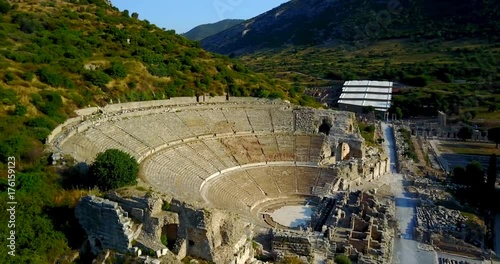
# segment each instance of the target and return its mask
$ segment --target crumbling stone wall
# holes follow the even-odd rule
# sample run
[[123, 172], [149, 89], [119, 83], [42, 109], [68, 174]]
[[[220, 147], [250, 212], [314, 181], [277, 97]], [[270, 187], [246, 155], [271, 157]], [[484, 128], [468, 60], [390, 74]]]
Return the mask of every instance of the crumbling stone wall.
[[94, 196], [86, 196], [78, 203], [75, 209], [75, 214], [81, 225], [86, 232], [91, 246], [92, 253], [96, 254], [105, 249], [112, 249], [124, 253], [128, 252], [131, 248], [132, 241], [139, 235], [134, 231], [132, 222], [128, 215], [117, 203]]
[[277, 230], [273, 230], [272, 245], [272, 249], [275, 254], [285, 255], [293, 255], [304, 256], [308, 257], [313, 255], [313, 249], [312, 244], [308, 237], [296, 233]]
[[[330, 156], [335, 156], [337, 161], [352, 157], [357, 158], [362, 158], [364, 154], [364, 141], [354, 128], [355, 116], [353, 113], [328, 110], [320, 110], [305, 108], [299, 108], [294, 110], [295, 120], [295, 125], [294, 130], [297, 132], [312, 134], [323, 133], [327, 135], [332, 155]], [[326, 132], [325, 130], [325, 126], [329, 126]]]
[[179, 217], [179, 226], [177, 243], [174, 252], [181, 257], [185, 254], [191, 256], [197, 257], [217, 263], [244, 263], [248, 260], [253, 258], [253, 252], [251, 243], [253, 235], [253, 226], [243, 221], [235, 214], [213, 209], [199, 209], [178, 201], [174, 200], [171, 205], [171, 210], [178, 213]]

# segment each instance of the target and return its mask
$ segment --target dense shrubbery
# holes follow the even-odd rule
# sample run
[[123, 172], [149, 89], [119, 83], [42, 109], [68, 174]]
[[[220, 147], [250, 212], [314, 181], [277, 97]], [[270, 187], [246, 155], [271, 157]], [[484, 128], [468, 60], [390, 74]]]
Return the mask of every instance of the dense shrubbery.
[[111, 77], [107, 74], [104, 72], [100, 70], [97, 70], [93, 71], [86, 71], [84, 74], [85, 80], [89, 81], [92, 84], [99, 87], [103, 87], [108, 83], [111, 81]]
[[4, 0], [0, 0], [0, 14], [6, 14], [11, 10], [11, 6], [10, 3]]
[[106, 73], [111, 77], [120, 79], [121, 78], [125, 78], [127, 75], [127, 70], [123, 64], [118, 62], [113, 62], [111, 65], [111, 67], [105, 70], [105, 74]]
[[38, 110], [57, 121], [62, 122], [66, 118], [66, 114], [62, 111], [63, 109], [63, 102], [61, 97], [59, 93], [52, 91], [44, 91], [39, 94], [32, 94], [32, 103], [36, 106]]
[[4, 88], [0, 86], [0, 103], [7, 105], [12, 105], [16, 103], [17, 101], [17, 96], [15, 91], [5, 88]]
[[350, 264], [352, 263], [348, 256], [344, 255], [337, 255], [334, 259], [335, 263], [340, 264]]
[[61, 74], [52, 68], [50, 67], [43, 67], [37, 71], [37, 74], [40, 80], [41, 81], [47, 84], [55, 87], [59, 87], [74, 88], [75, 86], [74, 82], [70, 79], [67, 77]]
[[105, 191], [118, 188], [137, 183], [138, 165], [137, 161], [127, 153], [114, 149], [109, 149], [102, 153], [98, 154], [94, 162], [90, 168], [90, 174], [97, 187], [102, 190]]

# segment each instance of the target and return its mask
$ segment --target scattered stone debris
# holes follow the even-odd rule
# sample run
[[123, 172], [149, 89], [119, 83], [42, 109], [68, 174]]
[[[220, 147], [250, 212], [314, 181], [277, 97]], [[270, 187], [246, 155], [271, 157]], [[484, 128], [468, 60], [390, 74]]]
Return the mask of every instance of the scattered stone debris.
[[459, 211], [447, 209], [442, 206], [438, 206], [436, 207], [417, 207], [417, 222], [416, 220], [417, 227], [415, 228], [434, 233], [446, 233], [455, 234], [459, 237], [463, 237], [465, 230], [467, 218], [462, 215]]

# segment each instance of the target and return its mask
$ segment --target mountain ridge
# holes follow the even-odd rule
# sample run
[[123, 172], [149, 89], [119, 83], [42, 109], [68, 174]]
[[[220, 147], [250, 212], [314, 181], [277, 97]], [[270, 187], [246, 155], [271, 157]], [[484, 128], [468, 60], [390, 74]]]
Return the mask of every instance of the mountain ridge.
[[498, 24], [499, 8], [494, 2], [461, 0], [457, 1], [444, 0], [432, 1], [423, 0], [385, 1], [352, 0], [348, 1], [321, 0], [295, 0], [283, 4], [271, 10], [246, 21], [247, 22], [201, 40], [201, 46], [208, 50], [228, 55], [242, 55], [264, 50], [289, 46], [304, 46], [346, 43], [364, 44], [363, 42], [389, 38], [408, 37], [420, 35], [427, 38], [441, 37], [451, 39], [465, 36], [496, 39], [494, 32], [500, 29]]
[[198, 41], [218, 33], [232, 27], [237, 25], [245, 21], [244, 19], [226, 19], [214, 23], [210, 23], [199, 25], [195, 27], [187, 32], [182, 34], [181, 35], [189, 39], [194, 41]]

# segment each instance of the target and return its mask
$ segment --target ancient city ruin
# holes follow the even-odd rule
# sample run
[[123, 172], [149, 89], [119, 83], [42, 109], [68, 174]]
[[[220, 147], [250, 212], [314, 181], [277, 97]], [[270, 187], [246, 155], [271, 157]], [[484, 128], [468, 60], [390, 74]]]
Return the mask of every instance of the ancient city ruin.
[[[87, 234], [90, 248], [95, 253], [108, 249], [125, 254], [132, 254], [148, 263], [177, 263], [186, 256], [219, 263], [262, 263], [256, 256], [266, 250], [276, 261], [289, 256], [297, 256], [305, 263], [313, 263], [318, 260], [331, 261], [339, 254], [347, 255], [357, 263], [387, 263], [393, 260], [393, 239], [404, 233], [395, 227], [395, 200], [377, 194], [377, 189], [386, 187], [365, 188], [364, 185], [376, 185], [384, 176], [397, 167], [405, 172], [405, 163], [397, 162], [383, 149], [367, 146], [361, 136], [353, 113], [297, 107], [285, 101], [247, 98], [207, 97], [203, 98], [178, 98], [160, 101], [118, 104], [78, 110], [78, 115], [53, 131], [47, 140], [58, 157], [70, 156], [78, 162], [91, 163], [97, 154], [107, 149], [120, 149], [135, 157], [140, 164], [140, 178], [150, 188], [146, 196], [122, 196], [111, 192], [102, 197], [85, 197], [77, 207], [76, 215]], [[462, 220], [455, 212], [431, 212], [423, 203], [417, 210], [417, 224], [412, 232], [419, 242], [447, 245], [453, 239], [464, 239]], [[423, 189], [412, 194], [432, 201], [432, 189]], [[435, 236], [436, 230], [443, 232], [439, 237]], [[444, 223], [453, 218], [453, 224]]]
[[[214, 97], [197, 103], [194, 98], [179, 98], [161, 101], [109, 105], [105, 107], [78, 110], [78, 117], [69, 120], [53, 132], [48, 139], [58, 155], [68, 154], [80, 162], [90, 163], [98, 153], [106, 149], [115, 148], [128, 152], [141, 163], [141, 176], [157, 193], [167, 195], [161, 199], [135, 197], [126, 199], [113, 194], [103, 198], [87, 197], [81, 201], [76, 214], [87, 233], [93, 253], [107, 248], [122, 252], [134, 252], [137, 256], [146, 251], [153, 251], [158, 258], [170, 252], [180, 259], [187, 255], [220, 263], [244, 263], [255, 256], [248, 241], [252, 241], [252, 225], [273, 229], [275, 254], [308, 255], [294, 250], [284, 250], [285, 246], [277, 246], [280, 232], [290, 233], [300, 241], [310, 241], [308, 234], [316, 234], [314, 245], [324, 242], [321, 246], [309, 247], [309, 251], [318, 251], [330, 258], [338, 253], [369, 255], [383, 255], [386, 239], [383, 235], [387, 220], [384, 209], [367, 193], [350, 193], [350, 185], [360, 181], [376, 179], [387, 172], [390, 163], [386, 154], [373, 148], [367, 148], [357, 131], [354, 114], [329, 110], [317, 110], [292, 106], [288, 102], [241, 98], [220, 98]], [[316, 200], [315, 220], [299, 229], [276, 223], [268, 213], [286, 205], [299, 205], [309, 200]], [[101, 230], [93, 227], [103, 224], [101, 218], [91, 218], [95, 214], [115, 221]], [[170, 246], [168, 250], [160, 242], [162, 234], [167, 234]], [[160, 203], [170, 203], [169, 211], [162, 211]]]

